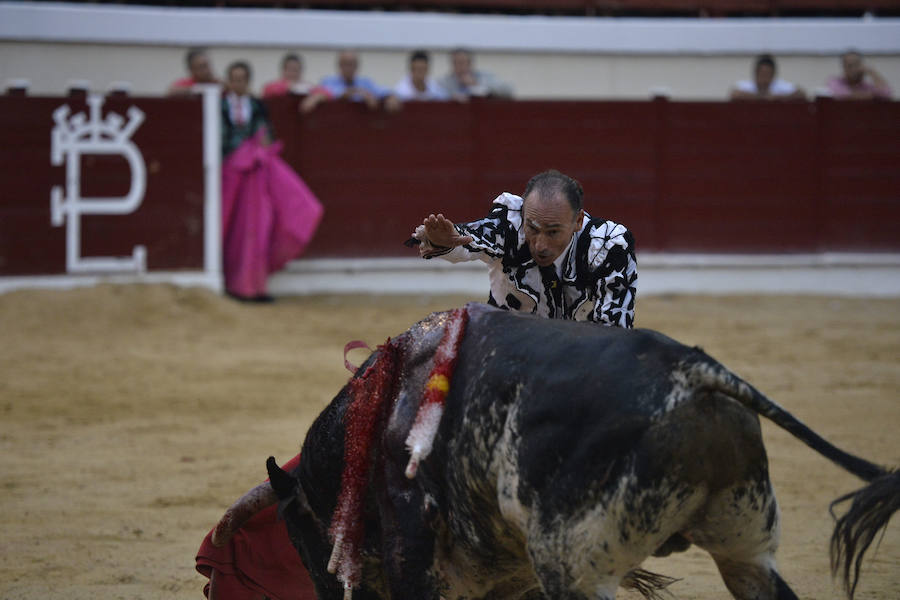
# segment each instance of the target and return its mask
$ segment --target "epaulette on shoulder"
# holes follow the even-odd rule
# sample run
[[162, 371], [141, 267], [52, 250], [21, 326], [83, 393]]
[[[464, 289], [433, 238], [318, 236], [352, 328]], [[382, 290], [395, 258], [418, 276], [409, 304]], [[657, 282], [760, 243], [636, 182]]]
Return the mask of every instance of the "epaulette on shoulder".
[[590, 219], [587, 225], [578, 237], [576, 244], [576, 277], [577, 283], [580, 288], [593, 287], [596, 283], [598, 276], [595, 269], [596, 265], [588, 265], [588, 254], [592, 241], [596, 238], [605, 238], [605, 233], [600, 232], [601, 226], [605, 232], [607, 221], [599, 217], [595, 217]]

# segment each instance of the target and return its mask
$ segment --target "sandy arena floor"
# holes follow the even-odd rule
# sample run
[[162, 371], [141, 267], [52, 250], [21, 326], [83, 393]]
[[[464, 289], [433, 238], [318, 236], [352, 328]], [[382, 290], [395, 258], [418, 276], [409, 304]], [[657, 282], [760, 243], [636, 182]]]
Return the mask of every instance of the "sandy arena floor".
[[[265, 476], [264, 459], [272, 453], [281, 462], [296, 454], [308, 425], [348, 378], [341, 351], [348, 340], [361, 339], [374, 346], [432, 311], [457, 306], [469, 298], [312, 297], [283, 299], [271, 305], [242, 305], [201, 290], [159, 286], [102, 286], [70, 291], [21, 291], [0, 295], [0, 599], [200, 599], [204, 579], [194, 571], [194, 555], [204, 535], [233, 500]], [[838, 446], [883, 464], [900, 465], [900, 301], [806, 297], [717, 296], [639, 298], [637, 324], [702, 346]], [[833, 524], [826, 508], [832, 498], [859, 487], [859, 482], [787, 434], [764, 422], [772, 475], [784, 515], [779, 563], [783, 576], [804, 600], [843, 597], [829, 575], [827, 544]], [[648, 562], [651, 569], [683, 579], [670, 588], [677, 598], [707, 600], [729, 597], [710, 558], [694, 548], [686, 554]], [[895, 518], [877, 552], [867, 558], [857, 599], [900, 599], [900, 527]], [[355, 349], [350, 358], [359, 364], [367, 352]]]

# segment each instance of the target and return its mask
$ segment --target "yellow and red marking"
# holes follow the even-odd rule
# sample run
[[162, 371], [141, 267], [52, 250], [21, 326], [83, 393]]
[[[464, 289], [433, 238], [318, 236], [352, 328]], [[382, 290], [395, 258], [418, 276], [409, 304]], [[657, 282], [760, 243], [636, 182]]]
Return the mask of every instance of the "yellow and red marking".
[[410, 458], [405, 471], [406, 476], [411, 479], [415, 477], [420, 463], [430, 454], [443, 411], [444, 404], [450, 389], [450, 383], [457, 361], [460, 347], [468, 320], [468, 312], [465, 308], [453, 310], [449, 313], [442, 338], [434, 355], [434, 363], [430, 376], [426, 382], [423, 399], [419, 406], [415, 420], [406, 440], [406, 446], [410, 453]]

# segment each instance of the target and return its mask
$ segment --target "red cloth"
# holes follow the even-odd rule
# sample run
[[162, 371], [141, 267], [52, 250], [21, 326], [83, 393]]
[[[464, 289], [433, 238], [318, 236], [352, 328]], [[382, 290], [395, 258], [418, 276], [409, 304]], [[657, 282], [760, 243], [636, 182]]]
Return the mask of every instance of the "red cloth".
[[[196, 569], [208, 578], [214, 568], [216, 572], [216, 600], [261, 600], [265, 597], [275, 600], [316, 600], [314, 586], [296, 550], [290, 541], [285, 524], [277, 519], [277, 505], [273, 505], [258, 513], [240, 528], [223, 548], [217, 548], [211, 544], [211, 530], [204, 539], [196, 557]], [[299, 462], [299, 454], [282, 467], [287, 471], [292, 470]], [[204, 589], [204, 594], [211, 597], [208, 583]]]
[[290, 90], [292, 84], [293, 83], [285, 79], [280, 79], [268, 83], [263, 87], [262, 96], [264, 98], [287, 95]]
[[[213, 79], [212, 81], [202, 82], [198, 82], [188, 75], [187, 77], [183, 77], [176, 80], [169, 86], [169, 92], [178, 92], [186, 90], [190, 91], [193, 86], [199, 83], [204, 83], [221, 85], [221, 82], [217, 79]], [[227, 91], [226, 87], [222, 85], [222, 90], [223, 94]]]
[[292, 92], [301, 95], [319, 94], [331, 98], [332, 94], [327, 89], [320, 85], [315, 85], [305, 82], [296, 83], [285, 79], [279, 79], [268, 83], [263, 87], [262, 98], [268, 98], [287, 95]]
[[280, 141], [265, 147], [258, 136], [246, 140], [225, 159], [222, 168], [222, 208], [224, 272], [226, 291], [248, 298], [265, 294], [268, 274], [280, 269], [290, 260], [302, 254], [314, 235], [323, 214], [323, 207], [314, 194], [293, 169], [278, 156], [282, 146]]
[[194, 79], [188, 76], [180, 78], [173, 82], [170, 86], [171, 89], [182, 89], [191, 88], [196, 83]]
[[172, 84], [172, 87], [189, 87], [193, 86], [195, 82], [193, 77], [184, 77], [175, 80]]

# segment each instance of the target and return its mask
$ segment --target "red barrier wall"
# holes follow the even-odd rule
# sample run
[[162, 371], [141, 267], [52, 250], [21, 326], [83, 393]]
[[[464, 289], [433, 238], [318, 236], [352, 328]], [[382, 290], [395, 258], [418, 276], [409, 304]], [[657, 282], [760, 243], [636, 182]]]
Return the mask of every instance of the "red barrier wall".
[[[320, 106], [310, 115], [300, 116], [297, 97], [283, 97], [269, 102], [277, 137], [285, 142], [284, 155], [324, 203], [325, 215], [306, 257], [416, 256], [401, 244], [427, 213], [440, 211], [456, 222], [484, 217], [493, 198], [503, 191], [521, 192], [531, 174], [555, 167], [582, 181], [586, 208], [592, 215], [624, 222], [635, 234], [639, 251], [735, 253], [900, 251], [900, 102], [857, 103], [822, 100], [812, 103], [749, 103], [476, 101], [469, 103], [411, 103], [395, 114], [368, 111], [362, 105], [337, 102]], [[130, 106], [140, 107], [146, 118], [132, 136], [146, 163], [146, 196], [133, 214], [82, 216], [81, 256], [126, 256], [137, 243], [146, 246], [148, 270], [203, 269], [203, 184], [201, 99], [108, 98], [102, 111], [125, 115]], [[65, 168], [50, 163], [53, 111], [67, 103], [73, 114], [86, 109], [82, 99], [0, 96], [0, 276], [65, 273], [66, 269], [66, 228], [51, 226], [50, 190], [65, 183]], [[81, 166], [82, 196], [114, 196], [126, 193], [131, 176], [122, 157], [84, 154]]]
[[306, 256], [410, 256], [401, 243], [427, 213], [441, 211], [454, 221], [471, 220], [485, 215], [492, 199], [502, 191], [521, 192], [530, 175], [554, 167], [579, 179], [585, 190], [585, 207], [591, 214], [623, 222], [635, 232], [639, 251], [702, 252], [748, 252], [899, 251], [900, 242], [900, 102], [854, 103], [833, 101], [760, 103], [494, 101], [408, 104], [397, 114], [370, 112], [359, 105], [336, 103], [321, 106], [308, 116], [299, 116], [296, 97], [270, 101], [277, 136], [286, 142], [285, 155], [325, 204], [325, 218]]

